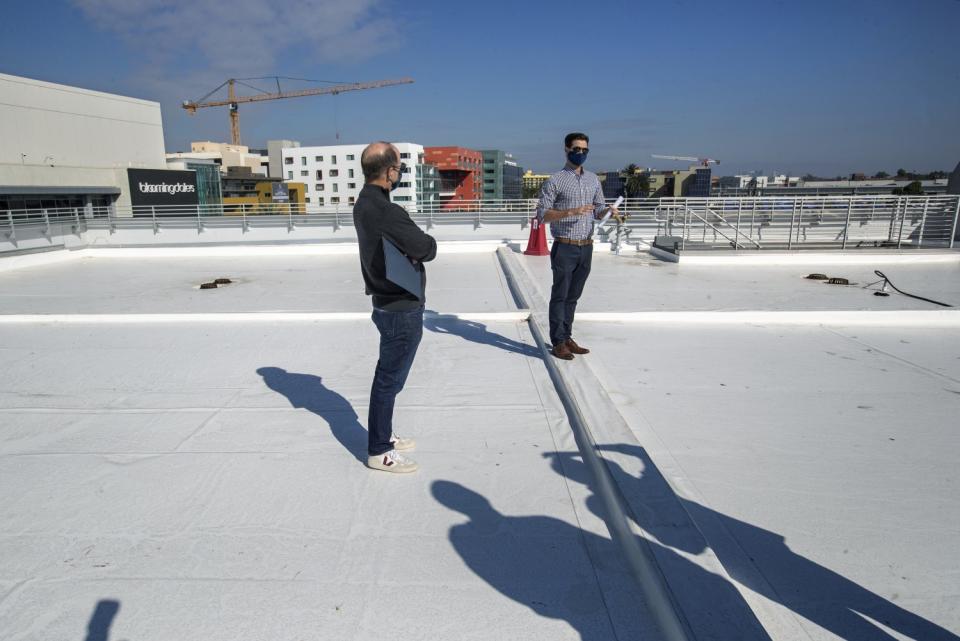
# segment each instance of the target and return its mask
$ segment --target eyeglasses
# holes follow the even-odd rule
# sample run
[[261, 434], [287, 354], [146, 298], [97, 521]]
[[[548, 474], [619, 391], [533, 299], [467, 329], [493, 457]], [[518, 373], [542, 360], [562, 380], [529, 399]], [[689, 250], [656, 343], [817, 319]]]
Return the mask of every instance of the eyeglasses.
[[583, 154], [587, 154], [589, 151], [589, 149], [585, 147], [571, 147], [571, 152], [576, 153]]

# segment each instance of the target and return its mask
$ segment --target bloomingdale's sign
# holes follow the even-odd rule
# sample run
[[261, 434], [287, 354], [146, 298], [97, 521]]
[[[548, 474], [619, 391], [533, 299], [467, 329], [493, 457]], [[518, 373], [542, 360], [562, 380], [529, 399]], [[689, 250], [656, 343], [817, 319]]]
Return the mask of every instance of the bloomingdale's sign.
[[175, 183], [171, 184], [165, 183], [156, 183], [152, 184], [147, 182], [139, 182], [139, 189], [141, 193], [166, 193], [170, 194], [183, 193], [191, 193], [195, 192], [195, 185], [184, 183]]
[[130, 190], [131, 204], [135, 207], [151, 206], [158, 207], [175, 205], [182, 206], [198, 205], [197, 180], [195, 171], [139, 169], [128, 169], [128, 177]]

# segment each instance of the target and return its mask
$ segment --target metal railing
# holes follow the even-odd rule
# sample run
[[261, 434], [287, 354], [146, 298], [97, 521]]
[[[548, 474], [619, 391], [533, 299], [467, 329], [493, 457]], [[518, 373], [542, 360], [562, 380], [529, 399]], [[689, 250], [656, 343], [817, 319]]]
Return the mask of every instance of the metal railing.
[[[960, 210], [960, 195], [916, 196], [858, 195], [850, 196], [748, 197], [629, 199], [620, 206], [632, 241], [652, 242], [655, 236], [673, 236], [681, 249], [773, 249], [891, 247], [903, 248], [954, 247]], [[320, 206], [312, 203], [305, 206], [278, 204], [166, 207], [38, 209], [0, 211], [0, 240], [15, 244], [23, 236], [49, 236], [54, 233], [80, 235], [89, 230], [149, 229], [158, 234], [165, 229], [194, 229], [233, 228], [245, 233], [264, 228], [292, 230], [312, 227], [336, 230], [353, 225], [351, 203]], [[524, 230], [536, 211], [536, 199], [420, 202], [406, 207], [414, 221], [428, 229], [448, 225], [472, 225], [475, 230], [486, 225], [515, 225]]]

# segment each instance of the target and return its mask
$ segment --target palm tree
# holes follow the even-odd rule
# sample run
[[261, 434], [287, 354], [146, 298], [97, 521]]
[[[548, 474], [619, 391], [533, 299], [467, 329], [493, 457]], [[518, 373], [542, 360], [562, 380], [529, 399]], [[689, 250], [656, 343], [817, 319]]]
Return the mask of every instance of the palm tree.
[[639, 167], [635, 164], [631, 163], [620, 173], [626, 177], [625, 186], [625, 192], [627, 197], [635, 198], [636, 197], [645, 197], [648, 193], [650, 188], [648, 176], [645, 173], [641, 172]]

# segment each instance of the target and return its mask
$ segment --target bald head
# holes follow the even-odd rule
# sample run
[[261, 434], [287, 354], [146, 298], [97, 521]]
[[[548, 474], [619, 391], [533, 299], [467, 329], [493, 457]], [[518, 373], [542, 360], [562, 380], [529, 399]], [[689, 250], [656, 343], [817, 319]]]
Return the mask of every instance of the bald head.
[[366, 182], [372, 182], [379, 179], [383, 179], [388, 168], [399, 164], [399, 152], [393, 145], [387, 142], [379, 141], [367, 146], [362, 153], [361, 158], [361, 166]]

